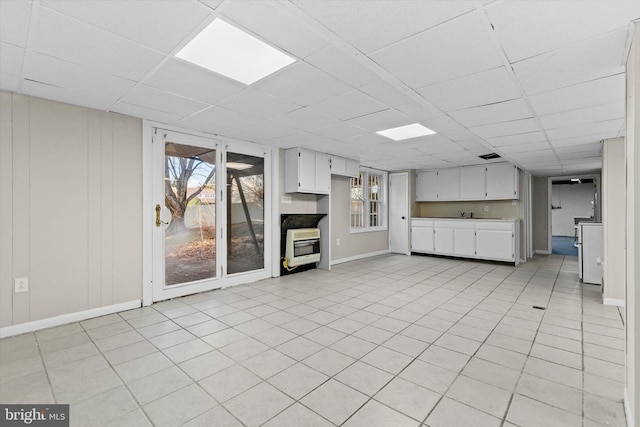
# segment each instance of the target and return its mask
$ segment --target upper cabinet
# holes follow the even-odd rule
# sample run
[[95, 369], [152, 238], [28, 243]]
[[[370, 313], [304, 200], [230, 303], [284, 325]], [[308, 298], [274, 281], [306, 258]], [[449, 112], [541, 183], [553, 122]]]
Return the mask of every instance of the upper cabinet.
[[331, 184], [331, 174], [352, 177], [357, 177], [359, 173], [359, 164], [357, 161], [327, 154], [303, 148], [294, 148], [285, 150], [285, 192], [289, 193], [293, 192], [319, 194], [330, 194]]
[[358, 161], [337, 156], [330, 156], [331, 162], [331, 175], [336, 175], [356, 178], [359, 174], [359, 166], [360, 166]]
[[518, 199], [518, 172], [517, 167], [507, 163], [500, 163], [487, 166], [487, 173], [486, 177], [487, 187], [487, 199]]
[[472, 166], [417, 172], [416, 187], [416, 201], [449, 201], [518, 199], [518, 168], [508, 163], [495, 163], [484, 166]]

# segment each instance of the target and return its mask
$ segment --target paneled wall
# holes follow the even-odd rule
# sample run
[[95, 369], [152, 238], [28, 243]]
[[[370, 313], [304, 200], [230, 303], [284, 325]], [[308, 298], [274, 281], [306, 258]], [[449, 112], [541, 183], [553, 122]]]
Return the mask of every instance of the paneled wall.
[[[128, 117], [0, 91], [0, 328], [140, 299], [142, 288], [142, 246], [141, 121]], [[29, 292], [13, 293], [14, 278], [29, 277]]]

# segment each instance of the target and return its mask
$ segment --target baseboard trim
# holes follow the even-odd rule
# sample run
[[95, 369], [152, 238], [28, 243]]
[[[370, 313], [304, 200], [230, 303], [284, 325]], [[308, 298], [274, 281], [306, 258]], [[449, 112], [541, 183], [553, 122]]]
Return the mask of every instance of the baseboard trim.
[[628, 390], [625, 386], [624, 390], [624, 394], [623, 403], [626, 419], [627, 427], [633, 427], [634, 425], [634, 421], [633, 414], [631, 410], [628, 393]]
[[538, 250], [534, 250], [534, 254], [549, 255], [552, 253], [548, 250], [542, 250], [536, 249]]
[[623, 307], [625, 306], [625, 302], [624, 299], [604, 298], [603, 299], [603, 304], [606, 305], [610, 305], [614, 306]]
[[141, 300], [133, 300], [127, 302], [66, 314], [39, 320], [0, 328], [0, 338], [3, 338], [35, 331], [93, 318], [141, 307]]
[[389, 254], [390, 252], [388, 249], [386, 250], [380, 251], [363, 254], [358, 255], [339, 259], [335, 260], [332, 260], [330, 264], [333, 265], [339, 264], [343, 263], [357, 260], [371, 257], [381, 255]]

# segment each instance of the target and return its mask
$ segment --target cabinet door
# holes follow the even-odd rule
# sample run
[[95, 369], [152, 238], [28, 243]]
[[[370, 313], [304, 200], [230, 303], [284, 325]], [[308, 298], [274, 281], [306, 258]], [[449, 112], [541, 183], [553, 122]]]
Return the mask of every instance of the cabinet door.
[[434, 250], [434, 227], [412, 226], [411, 239], [411, 251], [417, 252], [432, 253]]
[[518, 199], [517, 168], [510, 164], [504, 163], [487, 165], [486, 181], [487, 183], [487, 199]]
[[298, 192], [315, 193], [316, 185], [316, 154], [314, 151], [303, 149], [299, 149], [298, 168]]
[[437, 171], [421, 171], [417, 172], [416, 179], [416, 201], [433, 201], [437, 200]]
[[315, 152], [315, 193], [320, 194], [330, 194], [331, 180], [330, 157], [328, 154], [320, 153]]
[[334, 175], [344, 176], [346, 175], [346, 171], [347, 159], [342, 157], [332, 156], [331, 157], [331, 174]]
[[346, 162], [346, 171], [345, 175], [349, 177], [357, 178], [359, 176], [360, 170], [359, 172], [360, 165], [358, 161], [357, 160], [347, 159]]
[[479, 258], [508, 261], [514, 261], [515, 254], [514, 237], [514, 223], [484, 223], [479, 225], [476, 231], [476, 251]]
[[441, 228], [436, 225], [434, 235], [434, 248], [436, 253], [446, 255], [454, 255], [454, 228]]
[[437, 200], [443, 201], [448, 200], [460, 200], [460, 168], [452, 168], [450, 169], [444, 169], [438, 170], [437, 181], [437, 185], [438, 193]]
[[473, 166], [471, 167], [462, 167], [460, 170], [461, 194], [461, 198], [465, 200], [482, 200], [486, 198], [486, 166]]
[[476, 249], [475, 248], [476, 241], [475, 230], [475, 226], [471, 222], [470, 227], [464, 228], [456, 228], [454, 231], [454, 245], [455, 255], [462, 256], [475, 256]]

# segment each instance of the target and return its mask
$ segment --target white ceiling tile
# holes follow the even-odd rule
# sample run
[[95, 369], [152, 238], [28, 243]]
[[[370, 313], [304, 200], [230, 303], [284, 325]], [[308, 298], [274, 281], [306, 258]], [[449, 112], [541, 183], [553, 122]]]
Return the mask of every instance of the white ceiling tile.
[[276, 47], [289, 53], [299, 58], [304, 58], [328, 45], [328, 41], [323, 38], [311, 29], [308, 28], [296, 18], [283, 12], [272, 4], [263, 0], [244, 0], [227, 2], [219, 9], [220, 13], [249, 30]]
[[497, 147], [501, 146], [517, 144], [526, 144], [546, 141], [547, 139], [542, 131], [538, 131], [536, 132], [532, 132], [514, 135], [487, 138], [487, 141], [492, 145]]
[[42, 98], [79, 106], [102, 110], [106, 110], [113, 101], [109, 98], [104, 98], [94, 95], [78, 92], [71, 89], [63, 88], [32, 81], [25, 80], [22, 84], [22, 92], [30, 94], [28, 95]]
[[177, 122], [181, 117], [183, 115], [153, 109], [124, 102], [119, 102], [110, 109], [110, 111], [135, 117], [156, 121], [162, 123], [172, 124]]
[[609, 137], [616, 137], [625, 119], [614, 119], [616, 120], [611, 120], [592, 123], [548, 130], [547, 134], [551, 140], [562, 139], [580, 136], [584, 136], [594, 134], [609, 134]]
[[208, 105], [200, 102], [180, 97], [174, 94], [167, 92], [145, 85], [140, 85], [128, 92], [121, 100], [126, 103], [148, 108], [159, 111], [175, 114], [181, 117], [189, 116], [208, 107]]
[[410, 124], [412, 119], [406, 115], [401, 113], [394, 109], [389, 109], [381, 111], [349, 120], [348, 123], [361, 128], [373, 131], [378, 131]]
[[414, 89], [495, 68], [503, 65], [503, 60], [498, 49], [494, 44], [488, 34], [481, 19], [475, 11], [447, 22], [437, 27], [415, 35], [371, 55], [372, 59]]
[[169, 53], [179, 45], [194, 29], [211, 15], [211, 10], [198, 2], [194, 1], [163, 1], [147, 0], [125, 1], [110, 1], [106, 0], [90, 1], [64, 0], [46, 0], [41, 2], [44, 7], [52, 9], [71, 17], [81, 20], [94, 26], [164, 53]]
[[484, 152], [485, 152], [489, 149], [484, 145], [482, 144], [477, 141], [469, 139], [467, 140], [459, 140], [451, 139], [463, 148], [469, 150], [480, 150]]
[[593, 142], [595, 143], [581, 144], [583, 145], [562, 147], [554, 148], [560, 159], [564, 159], [579, 158], [590, 157], [602, 154], [602, 144], [599, 142]]
[[354, 126], [348, 124], [343, 122], [338, 122], [338, 123], [321, 127], [312, 131], [316, 134], [331, 138], [344, 139], [350, 138], [357, 135], [361, 135], [369, 132], [361, 128]]
[[615, 103], [595, 106], [557, 113], [549, 115], [540, 116], [540, 122], [545, 129], [551, 129], [565, 127], [582, 124], [587, 124], [593, 122], [620, 118], [624, 118], [626, 113], [625, 108], [625, 103], [621, 100]]
[[8, 74], [0, 73], [0, 89], [11, 92], [17, 92], [19, 88], [20, 81], [21, 81], [20, 77], [14, 75]]
[[328, 46], [305, 59], [305, 61], [311, 64], [355, 88], [359, 88], [372, 83], [379, 79], [378, 75], [366, 67], [355, 58], [337, 47], [333, 46]]
[[99, 71], [73, 64], [37, 53], [33, 53], [28, 58], [23, 74], [25, 79], [33, 80], [83, 93], [87, 95], [95, 95], [105, 99], [110, 99], [112, 104], [134, 86], [134, 81], [119, 77]]
[[263, 121], [252, 125], [244, 126], [232, 130], [221, 132], [226, 136], [252, 142], [262, 142], [277, 138], [278, 138], [297, 133], [299, 131], [279, 124], [267, 121]]
[[451, 132], [455, 132], [464, 131], [464, 130], [455, 120], [450, 117], [446, 115], [439, 115], [439, 116], [425, 120], [421, 121], [421, 123], [428, 128], [433, 130], [441, 134], [446, 134]]
[[395, 108], [402, 113], [412, 118], [413, 121], [419, 122], [436, 118], [442, 115], [442, 112], [435, 107], [422, 105], [415, 102], [410, 102], [412, 103], [396, 106]]
[[500, 102], [494, 104], [454, 111], [450, 111], [449, 115], [462, 124], [469, 127], [528, 118], [533, 117], [530, 109], [524, 100], [520, 99], [515, 100]]
[[457, 110], [496, 103], [521, 97], [521, 91], [512, 80], [504, 66], [496, 68], [419, 89], [419, 93], [436, 106], [445, 111]]
[[283, 124], [283, 125], [308, 131], [312, 131], [321, 127], [338, 123], [337, 119], [324, 115], [317, 111], [312, 107], [303, 107], [289, 113], [272, 118], [271, 121]]
[[357, 135], [349, 138], [349, 142], [351, 142], [367, 149], [368, 150], [373, 150], [373, 147], [380, 144], [384, 144], [389, 143], [389, 139], [380, 135], [376, 133], [367, 133], [365, 134]]
[[178, 95], [211, 104], [215, 104], [245, 89], [246, 85], [224, 77], [200, 67], [175, 59], [170, 59], [155, 71], [145, 80], [145, 84], [174, 93]]
[[282, 137], [275, 138], [269, 141], [269, 145], [274, 147], [283, 148], [289, 148], [305, 146], [308, 144], [312, 145], [319, 144], [327, 139], [323, 137], [321, 141], [320, 136], [309, 133], [307, 132], [301, 131], [296, 133]]
[[216, 10], [218, 7], [224, 0], [197, 0], [201, 3], [205, 5], [213, 10]]
[[25, 0], [16, 0], [14, 1], [0, 1], [0, 41], [6, 43], [21, 47], [26, 47], [32, 6], [32, 2]]
[[360, 88], [360, 90], [377, 100], [393, 107], [397, 107], [408, 104], [414, 104], [415, 102], [414, 98], [407, 94], [402, 90], [388, 82], [381, 79]]
[[621, 73], [616, 75], [603, 78], [543, 93], [529, 97], [530, 102], [537, 114], [543, 115], [578, 109], [590, 106], [605, 104], [616, 102], [624, 104], [625, 94], [625, 74]]
[[20, 76], [23, 64], [23, 60], [25, 55], [25, 50], [10, 44], [0, 42], [0, 73]]
[[51, 56], [74, 63], [130, 79], [140, 79], [144, 76], [163, 59], [161, 55], [124, 39], [44, 8], [39, 11], [38, 27], [32, 50]]
[[624, 72], [624, 55], [627, 36], [627, 29], [608, 34], [591, 41], [556, 50], [513, 64], [513, 68], [523, 88], [527, 94], [532, 95], [617, 74]]
[[188, 124], [192, 121], [208, 123], [207, 124], [209, 131], [216, 133], [238, 128], [244, 126], [249, 126], [260, 121], [260, 120], [252, 116], [235, 112], [214, 106], [198, 113], [182, 121], [181, 123]]
[[591, 134], [575, 137], [560, 139], [554, 139], [551, 143], [554, 148], [567, 147], [576, 146], [580, 146], [591, 143], [598, 143], [602, 140], [607, 138], [611, 133], [601, 133], [599, 134]]
[[481, 126], [471, 128], [472, 131], [481, 137], [486, 138], [494, 138], [500, 136], [505, 136], [528, 133], [538, 131], [540, 130], [538, 123], [533, 119], [523, 119]]
[[640, 17], [640, 3], [636, 1], [565, 1], [509, 1], [497, 2], [486, 8], [486, 12], [494, 28], [495, 33], [510, 61], [514, 62], [616, 30], [627, 27], [629, 22]]
[[363, 52], [368, 53], [463, 14], [473, 9], [473, 2], [408, 1], [404, 0], [396, 1], [383, 0], [374, 2], [366, 0], [335, 1], [329, 2], [323, 1], [295, 0], [295, 4], [322, 24]]
[[321, 101], [314, 106], [318, 111], [327, 115], [343, 120], [347, 120], [387, 109], [387, 106], [377, 101], [360, 91], [355, 90], [345, 94]]
[[274, 97], [251, 88], [248, 88], [217, 104], [219, 107], [265, 119], [296, 110], [301, 107], [288, 101]]
[[274, 74], [254, 84], [254, 88], [277, 97], [288, 100], [302, 106], [307, 106], [318, 102], [322, 100], [342, 94], [352, 90], [349, 86], [337, 79], [303, 62], [297, 62]]
[[549, 150], [549, 143], [545, 142], [536, 142], [538, 143], [522, 144], [516, 144], [504, 146], [500, 146], [500, 151], [506, 154], [510, 155], [514, 153], [521, 153], [534, 151], [541, 150]]

